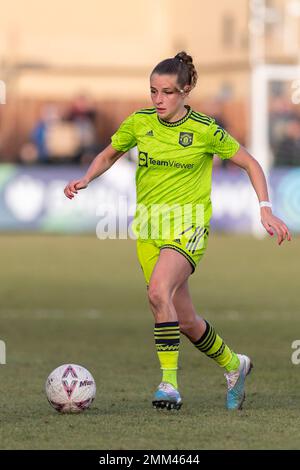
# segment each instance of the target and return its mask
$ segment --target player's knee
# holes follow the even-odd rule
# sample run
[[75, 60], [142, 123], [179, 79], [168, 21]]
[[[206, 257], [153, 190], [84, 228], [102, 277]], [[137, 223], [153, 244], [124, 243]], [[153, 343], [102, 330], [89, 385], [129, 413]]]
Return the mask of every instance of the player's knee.
[[148, 291], [148, 298], [151, 305], [155, 310], [158, 310], [162, 308], [167, 304], [170, 302], [171, 297], [167, 290], [158, 284], [154, 283], [152, 284], [150, 283]]

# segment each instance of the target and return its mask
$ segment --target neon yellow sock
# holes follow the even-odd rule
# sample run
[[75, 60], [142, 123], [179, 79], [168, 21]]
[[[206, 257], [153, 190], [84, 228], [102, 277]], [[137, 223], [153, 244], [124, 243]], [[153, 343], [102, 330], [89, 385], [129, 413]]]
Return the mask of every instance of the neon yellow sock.
[[177, 351], [172, 351], [166, 352], [168, 351], [164, 352], [157, 352], [161, 366], [161, 368], [163, 372], [162, 381], [171, 383], [176, 389], [178, 388], [177, 377], [178, 362], [179, 352]]
[[231, 350], [232, 356], [232, 357], [228, 364], [225, 367], [226, 371], [229, 372], [233, 371], [234, 370], [238, 369], [239, 365], [240, 365], [240, 361], [236, 353], [232, 351]]
[[217, 334], [212, 326], [206, 321], [205, 322], [207, 326], [205, 333], [202, 336], [198, 341], [194, 342], [194, 344], [200, 351], [204, 353], [218, 363], [218, 365], [226, 369], [227, 372], [237, 369], [239, 366], [240, 362], [235, 352], [232, 351], [225, 343], [221, 337]]
[[176, 389], [178, 387], [177, 380], [177, 375], [179, 351], [180, 336], [179, 323], [177, 322], [167, 322], [165, 323], [156, 323], [154, 330], [155, 340], [157, 352], [162, 371], [163, 371], [162, 381], [171, 383]]

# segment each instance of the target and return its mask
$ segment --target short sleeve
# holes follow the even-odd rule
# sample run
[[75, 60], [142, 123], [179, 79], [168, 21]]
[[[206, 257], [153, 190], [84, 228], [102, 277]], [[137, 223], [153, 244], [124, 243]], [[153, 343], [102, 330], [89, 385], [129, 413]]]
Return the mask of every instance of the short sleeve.
[[132, 148], [136, 145], [136, 139], [134, 129], [134, 114], [129, 115], [122, 123], [117, 131], [112, 135], [111, 140], [111, 144], [113, 148], [119, 151], [126, 152]]
[[212, 154], [216, 154], [222, 159], [228, 159], [234, 156], [240, 147], [239, 142], [234, 139], [228, 132], [221, 127], [213, 120], [209, 127], [206, 137], [207, 137], [206, 148], [207, 152]]

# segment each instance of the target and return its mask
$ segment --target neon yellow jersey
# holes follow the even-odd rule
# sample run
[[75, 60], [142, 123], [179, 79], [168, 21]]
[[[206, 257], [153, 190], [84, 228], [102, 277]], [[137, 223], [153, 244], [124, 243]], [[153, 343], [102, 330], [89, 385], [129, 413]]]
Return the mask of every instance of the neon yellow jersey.
[[[165, 207], [184, 206], [195, 207], [201, 204], [204, 210], [203, 219], [204, 226], [208, 226], [212, 214], [211, 201], [211, 183], [212, 177], [213, 155], [217, 154], [221, 159], [229, 159], [239, 150], [239, 143], [210, 117], [194, 111], [187, 105], [187, 114], [179, 121], [170, 123], [161, 119], [154, 108], [141, 109], [125, 119], [111, 139], [111, 144], [116, 150], [125, 152], [137, 145], [139, 157], [136, 175], [137, 207], [142, 206], [148, 210], [152, 207], [161, 206]], [[155, 236], [154, 238], [161, 238], [161, 236]], [[164, 217], [167, 211], [163, 211]]]

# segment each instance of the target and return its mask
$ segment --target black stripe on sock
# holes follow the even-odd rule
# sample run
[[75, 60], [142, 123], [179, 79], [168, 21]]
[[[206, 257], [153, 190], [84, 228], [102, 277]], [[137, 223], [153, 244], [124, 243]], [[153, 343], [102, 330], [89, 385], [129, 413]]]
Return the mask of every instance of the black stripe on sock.
[[175, 339], [156, 339], [155, 343], [158, 344], [175, 344], [179, 343], [180, 338], [178, 336], [177, 341], [176, 343], [174, 340]]
[[180, 336], [179, 321], [173, 322], [155, 323], [154, 334], [157, 350], [164, 351], [175, 351], [179, 349]]
[[211, 354], [207, 354], [207, 356], [213, 359], [219, 357], [223, 353], [225, 348], [225, 344], [224, 341], [223, 341], [220, 347], [215, 353]]
[[202, 346], [203, 345], [198, 346], [198, 348], [200, 351], [205, 353], [211, 349], [211, 348], [215, 342], [216, 338], [216, 334], [214, 330], [213, 329], [212, 336], [206, 344]]
[[173, 322], [169, 322], [161, 323], [155, 323], [155, 328], [160, 328], [167, 327], [170, 326], [168, 327], [178, 326], [179, 328], [179, 322], [177, 321]]
[[192, 343], [197, 347], [202, 343], [208, 335], [211, 329], [211, 327], [209, 323], [205, 320], [204, 320], [206, 325], [206, 329], [202, 336], [196, 341]]

